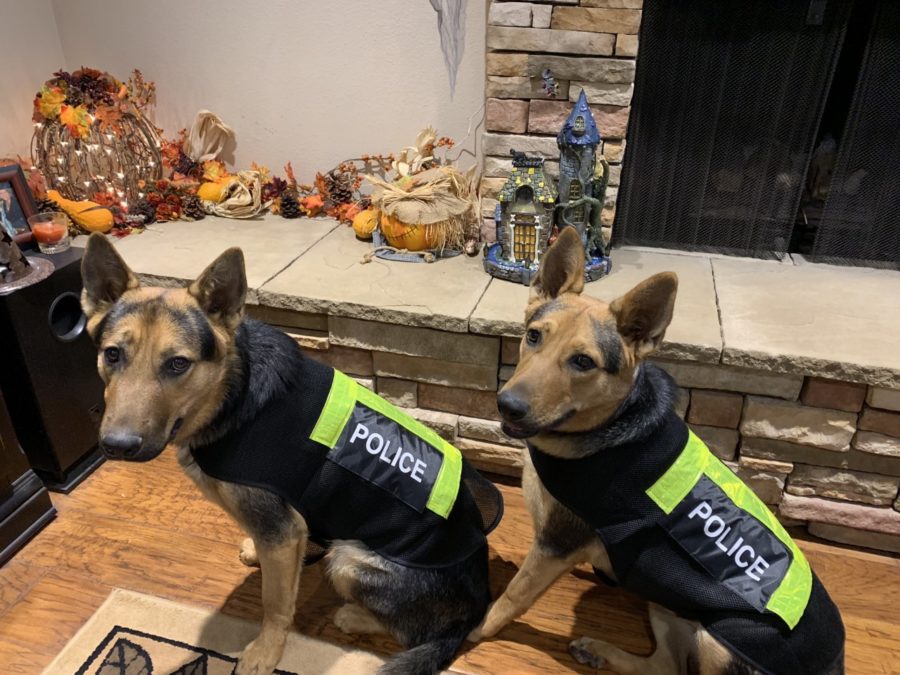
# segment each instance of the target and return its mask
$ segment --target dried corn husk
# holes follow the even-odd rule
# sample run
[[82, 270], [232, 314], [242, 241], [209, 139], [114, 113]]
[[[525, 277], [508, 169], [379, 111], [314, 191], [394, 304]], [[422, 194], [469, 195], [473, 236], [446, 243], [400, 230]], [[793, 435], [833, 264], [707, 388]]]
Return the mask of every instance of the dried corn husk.
[[372, 201], [376, 208], [406, 224], [425, 226], [428, 239], [435, 242], [438, 249], [462, 247], [477, 212], [477, 195], [472, 191], [474, 167], [464, 174], [452, 166], [444, 166], [422, 172], [413, 176], [401, 185], [387, 182], [374, 176], [365, 176], [376, 188], [372, 196]]
[[219, 203], [205, 201], [204, 205], [215, 215], [232, 218], [251, 218], [257, 215], [271, 203], [261, 203], [261, 185], [258, 171], [242, 171], [237, 174], [237, 179], [228, 184], [224, 200]]
[[183, 145], [183, 150], [186, 155], [195, 161], [200, 162], [218, 158], [228, 140], [234, 138], [234, 131], [215, 114], [207, 110], [203, 110], [198, 112], [189, 134]]

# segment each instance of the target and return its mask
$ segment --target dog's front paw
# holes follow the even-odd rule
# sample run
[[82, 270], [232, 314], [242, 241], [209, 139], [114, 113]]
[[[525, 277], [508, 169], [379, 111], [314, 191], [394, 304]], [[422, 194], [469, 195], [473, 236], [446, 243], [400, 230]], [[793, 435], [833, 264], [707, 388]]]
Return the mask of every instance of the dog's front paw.
[[241, 655], [234, 671], [234, 675], [271, 675], [280, 660], [283, 648], [274, 650], [260, 637], [249, 644]]
[[467, 637], [468, 641], [476, 643], [481, 641], [484, 637], [483, 632], [483, 623], [482, 623], [470, 632]]
[[605, 659], [597, 654], [596, 654], [592, 647], [595, 640], [587, 637], [583, 637], [572, 641], [569, 645], [568, 650], [575, 660], [584, 665], [588, 665], [598, 669], [605, 665]]
[[244, 565], [251, 567], [259, 567], [259, 562], [255, 546], [255, 544], [250, 537], [244, 539], [240, 547], [239, 558]]

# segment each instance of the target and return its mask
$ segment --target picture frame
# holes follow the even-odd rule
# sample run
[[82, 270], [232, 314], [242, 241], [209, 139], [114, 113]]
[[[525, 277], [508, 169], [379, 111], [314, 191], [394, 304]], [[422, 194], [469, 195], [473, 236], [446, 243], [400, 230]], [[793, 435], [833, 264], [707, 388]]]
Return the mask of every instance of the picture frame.
[[25, 175], [21, 167], [17, 164], [0, 166], [0, 226], [8, 231], [12, 230], [11, 234], [18, 245], [24, 249], [32, 244], [33, 236], [27, 219], [37, 212], [37, 207], [27, 183]]

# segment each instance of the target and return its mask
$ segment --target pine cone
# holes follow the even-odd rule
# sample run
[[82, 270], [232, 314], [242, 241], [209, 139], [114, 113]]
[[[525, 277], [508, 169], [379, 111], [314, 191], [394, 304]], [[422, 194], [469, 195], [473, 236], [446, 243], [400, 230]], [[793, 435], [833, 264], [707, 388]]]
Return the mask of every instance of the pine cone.
[[296, 218], [302, 215], [302, 211], [296, 191], [286, 190], [281, 197], [280, 214], [285, 218]]
[[129, 216], [144, 216], [143, 225], [148, 225], [156, 221], [156, 207], [146, 200], [142, 199], [134, 203], [128, 210]]
[[37, 200], [37, 209], [36, 213], [55, 212], [61, 211], [61, 207], [56, 202], [48, 198]]
[[206, 214], [200, 199], [196, 196], [191, 196], [184, 199], [182, 205], [182, 216], [191, 220], [199, 220], [204, 218]]
[[179, 158], [175, 163], [173, 167], [174, 171], [186, 176], [196, 172], [200, 169], [200, 163], [193, 160], [182, 151], [180, 154]]
[[338, 205], [353, 202], [353, 190], [352, 179], [345, 174], [332, 171], [325, 177], [325, 183], [328, 193], [328, 198], [332, 205]]

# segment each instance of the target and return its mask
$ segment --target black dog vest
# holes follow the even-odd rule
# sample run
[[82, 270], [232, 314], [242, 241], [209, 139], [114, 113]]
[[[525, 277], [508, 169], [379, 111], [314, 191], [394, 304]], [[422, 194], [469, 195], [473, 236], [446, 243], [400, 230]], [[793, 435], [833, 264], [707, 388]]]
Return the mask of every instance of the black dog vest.
[[530, 456], [540, 480], [552, 496], [593, 527], [604, 543], [617, 580], [623, 587], [686, 618], [698, 621], [713, 635], [762, 672], [782, 675], [821, 674], [843, 657], [843, 626], [838, 612], [803, 555], [768, 508], [670, 411], [649, 438], [603, 449], [583, 459], [558, 459], [529, 446]]
[[496, 526], [502, 514], [502, 497], [497, 489], [467, 464], [457, 449], [430, 430], [339, 371], [304, 358], [301, 377], [282, 394], [265, 405], [253, 421], [236, 428], [215, 442], [190, 451], [203, 472], [220, 480], [263, 488], [280, 496], [306, 519], [312, 541], [324, 549], [334, 540], [358, 540], [387, 559], [408, 567], [444, 567], [460, 562], [486, 546], [486, 534]]

